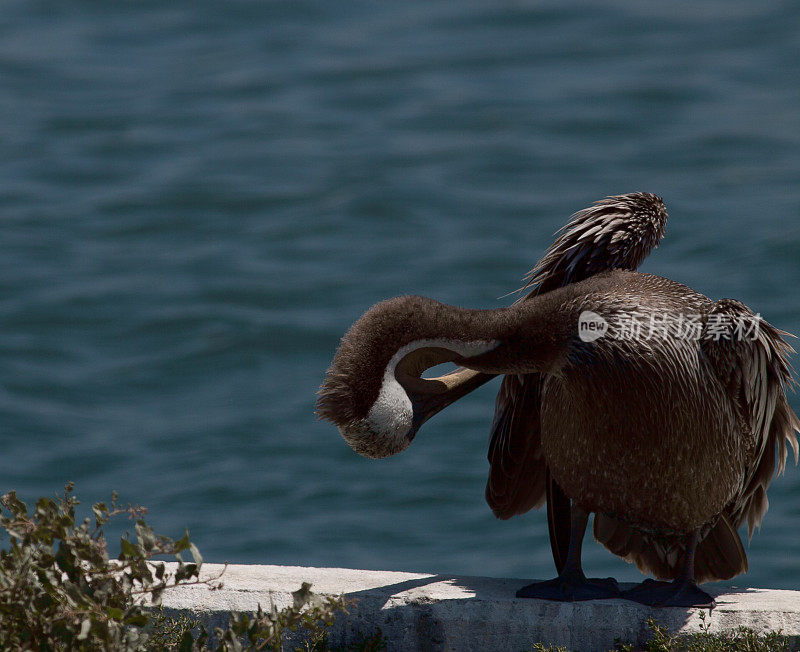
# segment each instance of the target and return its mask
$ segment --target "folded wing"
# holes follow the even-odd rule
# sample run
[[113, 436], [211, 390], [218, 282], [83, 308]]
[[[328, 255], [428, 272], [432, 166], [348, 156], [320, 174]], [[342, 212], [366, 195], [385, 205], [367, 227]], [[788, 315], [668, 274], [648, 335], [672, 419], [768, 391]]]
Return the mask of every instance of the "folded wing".
[[[793, 449], [796, 463], [798, 455], [796, 432], [800, 432], [800, 421], [787, 402], [786, 389], [794, 383], [787, 355], [793, 351], [784, 338], [788, 334], [761, 320], [739, 301], [724, 299], [716, 302], [705, 319], [700, 344], [704, 357], [730, 401], [743, 437], [751, 444], [742, 484], [736, 494], [704, 536], [696, 552], [695, 577], [699, 582], [729, 579], [748, 570], [747, 556], [737, 531], [746, 521], [750, 537], [768, 509], [766, 490], [775, 474], [784, 471], [789, 446]], [[679, 543], [670, 547], [636, 531], [627, 525], [605, 515], [595, 515], [594, 537], [611, 551], [636, 565], [639, 569], [660, 579], [675, 579], [679, 570], [678, 565], [682, 551]]]

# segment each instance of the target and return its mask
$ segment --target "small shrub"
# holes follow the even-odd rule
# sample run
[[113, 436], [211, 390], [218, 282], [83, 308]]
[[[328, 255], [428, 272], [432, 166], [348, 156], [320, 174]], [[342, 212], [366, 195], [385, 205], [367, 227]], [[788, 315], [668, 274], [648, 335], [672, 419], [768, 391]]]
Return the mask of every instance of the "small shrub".
[[[119, 504], [114, 492], [109, 506], [101, 502], [92, 506], [93, 517], [76, 524], [75, 509], [78, 504], [70, 482], [60, 497], [38, 499], [32, 513], [13, 491], [0, 497], [0, 535], [5, 530], [10, 540], [8, 548], [0, 551], [0, 650], [60, 651], [65, 650], [106, 650], [126, 652], [172, 649], [183, 651], [219, 650], [226, 652], [245, 650], [285, 650], [288, 638], [296, 641], [293, 650], [330, 650], [327, 633], [338, 612], [346, 612], [347, 603], [344, 598], [324, 598], [313, 593], [308, 583], [293, 593], [293, 604], [279, 611], [273, 604], [266, 612], [260, 607], [255, 614], [231, 614], [227, 628], [216, 628], [211, 636], [199, 622], [184, 616], [174, 618], [166, 616], [160, 606], [164, 591], [179, 585], [204, 584], [212, 591], [221, 587], [220, 576], [200, 580], [202, 557], [187, 533], [178, 541], [154, 533], [144, 520], [145, 507]], [[126, 534], [121, 539], [119, 557], [110, 560], [103, 528], [112, 519], [121, 517], [134, 520], [135, 539]], [[371, 652], [386, 648], [380, 632], [347, 649]], [[179, 564], [170, 573], [159, 557], [173, 557]], [[187, 563], [182, 556], [188, 551], [193, 561]]]
[[[255, 614], [231, 614], [227, 628], [214, 629], [215, 649], [224, 652], [237, 652], [243, 649], [242, 641], [246, 642], [247, 649], [280, 651], [284, 649], [284, 643], [290, 632], [300, 632], [302, 636], [294, 649], [300, 651], [320, 651], [329, 649], [327, 631], [333, 624], [338, 611], [346, 612], [347, 601], [343, 598], [321, 597], [311, 592], [309, 583], [303, 583], [300, 589], [292, 593], [293, 604], [279, 611], [274, 605], [266, 612], [260, 606]], [[181, 650], [207, 650], [209, 635], [202, 627], [200, 633], [195, 639], [189, 631], [181, 642]]]
[[634, 652], [639, 649], [648, 652], [784, 652], [789, 650], [789, 640], [779, 632], [760, 634], [749, 628], [740, 627], [735, 630], [714, 634], [710, 632], [711, 623], [707, 622], [705, 612], [700, 612], [701, 633], [673, 635], [651, 618], [646, 621], [652, 637], [640, 648], [628, 643], [617, 642], [616, 649], [625, 652]]
[[192, 630], [199, 630], [201, 622], [182, 614], [176, 617], [168, 616], [160, 606], [150, 611], [150, 618], [146, 630], [148, 636], [147, 643], [147, 649], [152, 651], [172, 649], [178, 647], [185, 638], [187, 633], [191, 634]]
[[[787, 652], [789, 648], [789, 640], [779, 632], [771, 632], [761, 635], [749, 628], [741, 627], [732, 631], [715, 634], [710, 633], [711, 624], [706, 620], [706, 612], [700, 612], [701, 632], [694, 634], [673, 635], [651, 618], [646, 623], [652, 635], [644, 645], [637, 645], [617, 639], [614, 650], [620, 652]], [[535, 643], [532, 647], [532, 652], [569, 652], [567, 648], [560, 646], [547, 646], [542, 643]]]
[[[41, 650], [82, 649], [140, 650], [146, 641], [141, 628], [150, 621], [144, 605], [145, 599], [158, 606], [164, 590], [176, 584], [199, 583], [198, 575], [202, 557], [186, 535], [177, 541], [155, 534], [142, 518], [146, 510], [138, 506], [120, 506], [114, 493], [110, 507], [100, 502], [93, 506], [94, 523], [88, 518], [76, 526], [74, 509], [79, 503], [72, 494], [73, 486], [69, 483], [61, 497], [38, 499], [32, 514], [13, 491], [0, 497], [0, 525], [10, 536], [10, 547], [0, 553], [0, 648]], [[135, 520], [135, 540], [122, 536], [120, 556], [114, 561], [109, 559], [103, 527], [110, 519], [124, 515]], [[180, 563], [175, 573], [167, 573], [164, 563], [148, 563], [156, 556], [172, 556]], [[193, 563], [184, 563], [181, 553], [191, 552]]]

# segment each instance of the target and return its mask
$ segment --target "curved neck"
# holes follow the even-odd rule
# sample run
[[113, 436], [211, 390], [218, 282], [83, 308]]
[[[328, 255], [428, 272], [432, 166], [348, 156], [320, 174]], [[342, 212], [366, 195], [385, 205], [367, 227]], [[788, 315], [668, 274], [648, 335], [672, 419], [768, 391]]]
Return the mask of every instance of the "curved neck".
[[[345, 334], [321, 388], [318, 409], [320, 416], [339, 423], [365, 418], [387, 383], [396, 380], [405, 392], [420, 399], [435, 394], [463, 395], [489, 378], [476, 378], [476, 371], [491, 374], [549, 371], [564, 358], [567, 344], [573, 332], [572, 317], [564, 308], [575, 295], [575, 286], [569, 286], [507, 308], [488, 310], [463, 309], [420, 296], [399, 297], [379, 303], [366, 312]], [[426, 369], [449, 360], [473, 371], [454, 377], [447, 376], [436, 379], [422, 379], [421, 375]]]

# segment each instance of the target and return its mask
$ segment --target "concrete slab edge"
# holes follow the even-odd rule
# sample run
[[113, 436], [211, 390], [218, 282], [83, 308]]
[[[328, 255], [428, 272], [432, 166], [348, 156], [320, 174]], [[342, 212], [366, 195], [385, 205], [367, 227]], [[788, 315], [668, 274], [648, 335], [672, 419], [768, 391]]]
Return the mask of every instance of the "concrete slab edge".
[[[800, 649], [800, 591], [703, 586], [716, 597], [717, 607], [712, 610], [675, 608], [655, 609], [622, 600], [562, 603], [514, 598], [516, 589], [532, 580], [490, 578], [349, 569], [254, 565], [229, 565], [222, 576], [223, 588], [213, 591], [202, 585], [173, 588], [164, 594], [163, 603], [166, 609], [193, 614], [208, 626], [223, 625], [231, 611], [251, 611], [274, 604], [280, 608], [292, 603], [291, 594], [304, 582], [312, 583], [312, 590], [320, 595], [340, 596], [356, 601], [349, 614], [338, 619], [331, 634], [332, 643], [340, 645], [380, 629], [389, 642], [389, 650], [440, 650], [444, 651], [529, 650], [537, 641], [585, 652], [613, 650], [616, 638], [639, 644], [649, 638], [647, 622], [651, 617], [675, 633], [697, 633], [705, 626], [711, 633], [732, 630], [742, 626], [761, 632], [781, 630], [792, 641], [792, 649]], [[201, 577], [213, 577], [224, 568], [219, 564], [203, 564]]]

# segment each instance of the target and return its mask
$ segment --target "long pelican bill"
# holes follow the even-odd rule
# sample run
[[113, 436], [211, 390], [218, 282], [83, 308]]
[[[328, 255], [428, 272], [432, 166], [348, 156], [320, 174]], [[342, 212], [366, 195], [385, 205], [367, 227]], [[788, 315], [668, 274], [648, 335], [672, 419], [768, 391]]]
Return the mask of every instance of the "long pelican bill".
[[431, 367], [453, 360], [453, 352], [439, 347], [425, 347], [414, 351], [403, 358], [396, 367], [395, 376], [397, 380], [405, 389], [411, 401], [413, 413], [412, 424], [412, 439], [425, 422], [450, 405], [496, 376], [464, 368], [459, 368], [447, 374], [432, 378], [424, 378], [420, 375]]

